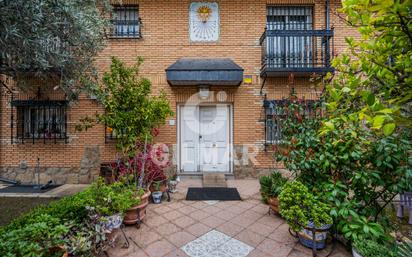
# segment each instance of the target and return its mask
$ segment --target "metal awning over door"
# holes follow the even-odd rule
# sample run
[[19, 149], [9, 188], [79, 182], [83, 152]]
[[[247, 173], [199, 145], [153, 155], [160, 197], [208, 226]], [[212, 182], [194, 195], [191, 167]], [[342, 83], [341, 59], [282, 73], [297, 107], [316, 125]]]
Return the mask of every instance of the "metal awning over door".
[[214, 59], [204, 59], [182, 58], [166, 69], [167, 82], [172, 86], [185, 86], [208, 85], [212, 86], [216, 85], [221, 86], [238, 86], [242, 83], [243, 77], [243, 69], [229, 58], [222, 59], [218, 58]]

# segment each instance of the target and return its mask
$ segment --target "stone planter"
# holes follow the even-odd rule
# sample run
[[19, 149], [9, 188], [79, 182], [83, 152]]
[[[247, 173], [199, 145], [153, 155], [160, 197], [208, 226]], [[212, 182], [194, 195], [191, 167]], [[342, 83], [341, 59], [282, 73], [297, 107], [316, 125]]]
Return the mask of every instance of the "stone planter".
[[267, 201], [270, 207], [275, 213], [279, 213], [279, 201], [277, 197], [272, 197], [268, 198], [268, 201]]
[[326, 241], [329, 231], [330, 227], [332, 226], [331, 224], [327, 224], [323, 225], [320, 227], [315, 227], [313, 223], [314, 222], [309, 222], [308, 226], [298, 233], [299, 241], [303, 246], [313, 249], [315, 243], [313, 240], [313, 232], [315, 229], [318, 230], [315, 234], [316, 248], [318, 250], [324, 249], [326, 246]]
[[148, 199], [151, 194], [148, 190], [141, 198], [141, 203], [138, 205], [134, 206], [128, 210], [126, 212], [123, 223], [127, 225], [134, 225], [139, 223], [143, 220], [146, 215], [146, 208], [149, 202]]
[[153, 202], [156, 204], [157, 204], [161, 203], [161, 199], [163, 194], [161, 191], [156, 191], [152, 193]]

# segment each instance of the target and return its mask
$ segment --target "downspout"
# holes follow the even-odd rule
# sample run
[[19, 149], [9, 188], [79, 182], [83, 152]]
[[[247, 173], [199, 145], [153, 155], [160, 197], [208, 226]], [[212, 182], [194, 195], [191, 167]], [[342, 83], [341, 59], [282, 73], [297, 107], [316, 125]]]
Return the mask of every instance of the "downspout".
[[329, 0], [326, 0], [325, 5], [325, 26], [327, 30], [330, 30], [330, 4]]
[[[325, 0], [325, 29], [326, 29], [328, 33], [330, 29], [330, 0]], [[330, 65], [330, 38], [327, 34], [325, 40], [326, 40], [325, 45], [325, 51], [326, 49], [325, 58], [325, 64], [328, 68]]]

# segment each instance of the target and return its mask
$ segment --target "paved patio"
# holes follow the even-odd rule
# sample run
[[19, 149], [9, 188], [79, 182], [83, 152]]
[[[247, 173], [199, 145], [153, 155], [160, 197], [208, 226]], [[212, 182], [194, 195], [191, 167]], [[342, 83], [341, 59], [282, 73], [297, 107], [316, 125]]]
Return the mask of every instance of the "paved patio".
[[[138, 230], [134, 227], [127, 227], [125, 230], [130, 242], [130, 247], [126, 249], [121, 248], [124, 239], [120, 236], [116, 247], [108, 251], [109, 257], [164, 257], [191, 256], [202, 257], [264, 257], [268, 256], [279, 257], [298, 257], [311, 256], [311, 250], [300, 245], [288, 232], [288, 225], [279, 217], [273, 215], [268, 215], [268, 207], [260, 202], [259, 185], [258, 180], [228, 180], [228, 187], [236, 187], [244, 201], [188, 201], [184, 200], [188, 187], [201, 187], [201, 180], [184, 180], [178, 186], [178, 192], [171, 195], [171, 202], [164, 201], [158, 205], [150, 204], [148, 207], [147, 216], [142, 227]], [[336, 257], [352, 256], [338, 243], [334, 252], [331, 256]], [[329, 250], [319, 251], [319, 256], [325, 256]]]

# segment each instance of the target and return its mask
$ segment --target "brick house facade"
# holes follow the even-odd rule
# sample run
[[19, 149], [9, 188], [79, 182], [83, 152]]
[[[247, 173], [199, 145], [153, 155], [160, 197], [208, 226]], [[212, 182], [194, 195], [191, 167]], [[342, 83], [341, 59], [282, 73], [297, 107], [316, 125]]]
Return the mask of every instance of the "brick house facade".
[[[313, 82], [310, 78], [313, 73], [323, 74], [323, 70], [313, 68], [327, 66], [324, 48], [327, 28], [326, 1], [314, 0], [269, 0], [241, 1], [229, 0], [205, 1], [210, 8], [206, 12], [217, 12], [204, 19], [217, 17], [209, 31], [198, 32], [199, 41], [190, 26], [196, 17], [196, 1], [182, 0], [123, 0], [124, 6], [130, 6], [140, 20], [139, 25], [128, 25], [119, 29], [139, 29], [141, 35], [134, 37], [119, 37], [108, 39], [107, 46], [96, 59], [97, 68], [102, 72], [108, 70], [113, 55], [131, 65], [139, 55], [145, 59], [139, 74], [151, 80], [153, 93], [157, 94], [161, 89], [166, 92], [175, 116], [168, 119], [165, 125], [161, 127], [156, 141], [167, 144], [176, 169], [183, 174], [199, 174], [209, 169], [241, 177], [253, 177], [279, 166], [274, 160], [265, 134], [265, 110], [263, 106], [264, 99], [275, 100], [287, 97], [291, 89], [289, 74], [294, 73], [293, 86], [299, 97], [316, 98], [322, 90], [322, 84]], [[0, 177], [27, 182], [33, 182], [38, 157], [42, 184], [51, 179], [56, 183], [89, 183], [99, 174], [100, 164], [114, 159], [116, 155], [113, 142], [107, 142], [105, 127], [100, 125], [83, 132], [76, 132], [75, 125], [82, 117], [104, 111], [89, 95], [81, 95], [78, 101], [68, 105], [65, 117], [67, 139], [61, 140], [27, 140], [23, 143], [12, 139], [18, 127], [10, 121], [18, 115], [7, 94], [2, 94], [0, 109]], [[216, 112], [215, 105], [225, 106], [221, 122], [225, 131], [224, 138], [209, 136], [210, 140], [221, 140], [229, 150], [223, 165], [209, 165], [203, 160], [201, 143], [193, 147], [197, 154], [192, 156], [187, 148], [188, 157], [182, 157], [183, 141], [192, 141], [200, 135], [188, 138], [184, 130], [185, 110], [195, 110], [198, 119], [206, 119], [196, 124], [208, 123], [207, 116]], [[201, 82], [191, 85], [174, 85], [168, 80], [165, 70], [183, 57], [197, 61], [204, 59], [229, 60], [243, 69], [241, 85], [235, 85]], [[329, 38], [330, 55], [340, 53], [345, 48], [344, 37], [357, 35], [355, 30], [347, 26], [337, 14], [341, 1], [335, 0], [329, 3], [329, 25], [333, 30], [333, 37]], [[268, 33], [266, 44], [262, 37], [266, 27], [270, 30], [316, 30], [318, 34], [291, 34], [279, 37]], [[273, 68], [262, 72], [262, 43], [273, 50], [264, 50], [264, 57], [271, 60], [266, 67]], [[199, 104], [199, 90], [209, 95]], [[187, 158], [197, 158], [192, 166], [186, 166]], [[289, 58], [299, 58], [298, 65], [288, 63]], [[305, 57], [297, 57], [289, 53], [304, 53]], [[207, 26], [208, 21], [200, 21], [200, 26]], [[132, 19], [127, 13], [127, 20]], [[13, 82], [8, 85], [13, 89]], [[212, 142], [214, 146], [220, 143]]]

